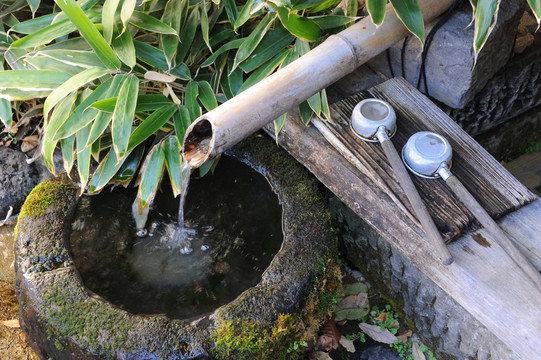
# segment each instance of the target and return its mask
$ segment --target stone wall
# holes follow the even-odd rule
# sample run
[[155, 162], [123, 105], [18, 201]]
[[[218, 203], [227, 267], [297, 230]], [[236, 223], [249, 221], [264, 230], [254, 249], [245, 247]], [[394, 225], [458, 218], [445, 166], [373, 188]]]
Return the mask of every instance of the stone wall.
[[421, 340], [433, 350], [437, 358], [441, 360], [448, 359], [511, 360], [516, 358], [512, 351], [498, 339], [484, 326], [388, 243], [337, 198], [333, 196], [330, 200], [331, 215], [339, 225], [340, 245], [344, 254], [356, 267], [360, 269], [370, 282], [375, 287], [391, 302], [396, 302], [395, 308], [401, 309], [413, 331]]

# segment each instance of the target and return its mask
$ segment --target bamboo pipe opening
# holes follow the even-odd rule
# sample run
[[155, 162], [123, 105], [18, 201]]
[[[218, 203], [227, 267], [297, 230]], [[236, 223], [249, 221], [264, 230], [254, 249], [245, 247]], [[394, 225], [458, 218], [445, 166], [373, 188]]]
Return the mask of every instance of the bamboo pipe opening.
[[186, 131], [187, 136], [185, 137], [182, 151], [184, 159], [189, 163], [191, 167], [198, 167], [200, 166], [211, 157], [211, 153], [214, 147], [215, 137], [213, 126], [213, 124], [204, 116], [194, 122]]

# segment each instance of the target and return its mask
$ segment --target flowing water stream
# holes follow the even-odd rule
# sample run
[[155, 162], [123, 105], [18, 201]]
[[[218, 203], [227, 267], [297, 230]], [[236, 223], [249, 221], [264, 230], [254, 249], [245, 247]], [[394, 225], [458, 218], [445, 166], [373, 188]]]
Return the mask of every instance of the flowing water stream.
[[[82, 198], [76, 210], [70, 234], [70, 245], [75, 265], [87, 288], [120, 307], [134, 313], [151, 314], [163, 313], [175, 318], [186, 318], [212, 311], [221, 305], [231, 301], [248, 288], [256, 285], [261, 279], [261, 275], [280, 248], [283, 238], [281, 226], [281, 206], [265, 178], [248, 166], [232, 158], [223, 156], [213, 175], [209, 174], [200, 179], [192, 178], [189, 192], [183, 191], [186, 196], [184, 211], [180, 210], [166, 183], [162, 185], [163, 191], [158, 191], [147, 222], [148, 237], [137, 238], [135, 225], [131, 216], [131, 204], [135, 196], [135, 191], [117, 188], [111, 193], [105, 191], [100, 195]], [[186, 169], [188, 179], [190, 171]]]

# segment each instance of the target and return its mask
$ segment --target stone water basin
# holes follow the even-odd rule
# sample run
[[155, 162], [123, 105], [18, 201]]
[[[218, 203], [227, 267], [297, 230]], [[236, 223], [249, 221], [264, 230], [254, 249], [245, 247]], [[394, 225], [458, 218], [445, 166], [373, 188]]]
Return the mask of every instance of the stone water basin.
[[[179, 277], [162, 278], [149, 272], [155, 265], [146, 266], [144, 261], [139, 261], [132, 274], [110, 287], [115, 290], [112, 295], [90, 286], [89, 276], [97, 273], [97, 283], [107, 282], [99, 277], [105, 272], [124, 272], [129, 266], [118, 266], [113, 255], [109, 260], [87, 265], [88, 252], [92, 250], [105, 260], [110, 249], [122, 245], [132, 249], [142, 245], [141, 241], [152, 244], [152, 237], [136, 240], [124, 239], [118, 233], [114, 241], [101, 233], [94, 234], [95, 244], [82, 241], [78, 254], [70, 240], [74, 233], [92, 233], [97, 226], [76, 218], [77, 205], [91, 207], [78, 197], [78, 188], [64, 176], [43, 183], [34, 189], [23, 206], [16, 231], [16, 290], [20, 308], [21, 325], [31, 345], [42, 359], [145, 359], [246, 358], [246, 349], [223, 347], [224, 328], [231, 332], [232, 327], [256, 329], [276, 329], [287, 317], [290, 328], [279, 328], [290, 337], [276, 337], [281, 343], [265, 345], [285, 354], [298, 334], [298, 323], [308, 313], [303, 308], [308, 303], [315, 308], [313, 290], [324, 280], [326, 265], [335, 257], [335, 239], [330, 230], [329, 216], [316, 182], [305, 169], [264, 137], [255, 136], [235, 147], [231, 154], [263, 175], [277, 195], [281, 206], [283, 241], [281, 245], [267, 239], [264, 243], [258, 240], [264, 231], [255, 229], [256, 237], [249, 246], [262, 258], [267, 254], [266, 264], [260, 263], [243, 269], [240, 251], [238, 257], [220, 258], [225, 253], [235, 253], [235, 247], [227, 249], [217, 242], [192, 243], [192, 249], [204, 258], [203, 245], [208, 245], [207, 251], [218, 250], [218, 257], [197, 271], [218, 274], [217, 284], [232, 284], [240, 277], [251, 278], [246, 289], [238, 288], [236, 293], [212, 304], [206, 303], [200, 311], [194, 311], [193, 302], [171, 302], [165, 307], [151, 307], [166, 302], [160, 293], [160, 281], [166, 283]], [[115, 298], [114, 294], [127, 294], [127, 298], [136, 297], [127, 288], [138, 288], [144, 292], [157, 292], [157, 296], [150, 300], [151, 308], [139, 307], [142, 300], [129, 305]], [[190, 284], [180, 293], [204, 293], [209, 300], [222, 290], [209, 290], [211, 281], [208, 277], [183, 282]], [[160, 220], [149, 218], [150, 233], [161, 226]], [[227, 274], [236, 267], [243, 273], [224, 280]], [[242, 209], [236, 209], [236, 219], [247, 218]], [[157, 240], [151, 247], [159, 248], [165, 242]], [[255, 268], [261, 268], [262, 273], [254, 278]], [[140, 281], [142, 273], [147, 275], [147, 281]], [[248, 224], [238, 225], [246, 231]], [[108, 223], [115, 224], [112, 215]], [[178, 253], [172, 260], [180, 259]]]

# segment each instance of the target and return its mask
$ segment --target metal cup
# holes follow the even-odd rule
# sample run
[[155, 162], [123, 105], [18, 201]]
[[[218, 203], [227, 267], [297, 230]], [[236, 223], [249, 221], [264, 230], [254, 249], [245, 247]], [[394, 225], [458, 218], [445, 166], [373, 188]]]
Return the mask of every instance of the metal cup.
[[443, 167], [450, 168], [452, 156], [452, 148], [448, 141], [442, 136], [432, 132], [424, 131], [416, 133], [410, 137], [402, 151], [402, 158], [407, 168], [416, 175], [426, 178], [436, 178], [441, 177], [439, 173]]
[[353, 110], [351, 120], [351, 127], [354, 133], [362, 139], [371, 142], [378, 142], [376, 134], [380, 127], [384, 127], [389, 137], [392, 137], [396, 131], [396, 115], [394, 110], [387, 102], [377, 99], [371, 98], [363, 100], [357, 104]]

